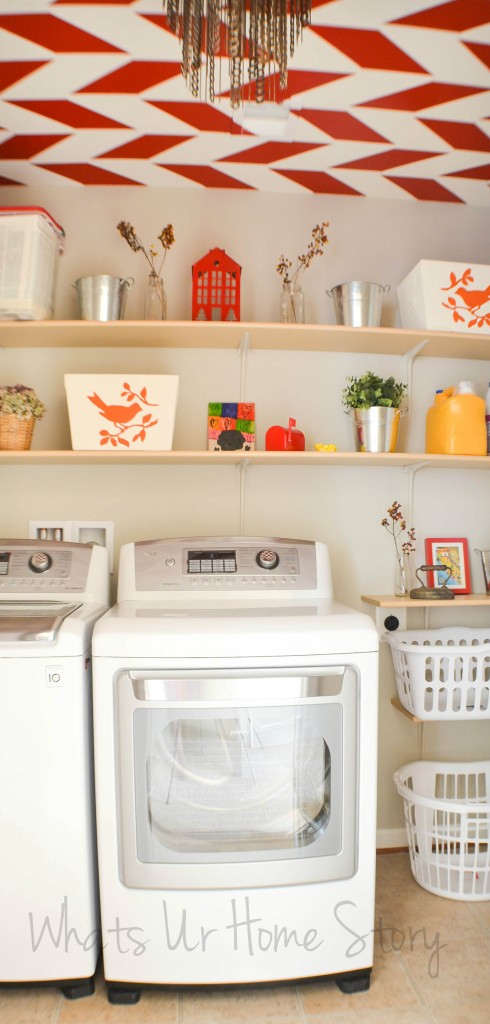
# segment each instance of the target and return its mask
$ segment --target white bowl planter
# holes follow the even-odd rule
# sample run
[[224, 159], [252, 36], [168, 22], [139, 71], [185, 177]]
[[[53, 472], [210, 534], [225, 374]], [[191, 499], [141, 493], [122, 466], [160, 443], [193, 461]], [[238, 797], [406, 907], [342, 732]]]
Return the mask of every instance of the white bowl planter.
[[67, 397], [72, 445], [73, 450], [137, 451], [142, 450], [171, 450], [172, 446], [179, 378], [173, 375], [130, 374], [67, 374], [64, 379]]

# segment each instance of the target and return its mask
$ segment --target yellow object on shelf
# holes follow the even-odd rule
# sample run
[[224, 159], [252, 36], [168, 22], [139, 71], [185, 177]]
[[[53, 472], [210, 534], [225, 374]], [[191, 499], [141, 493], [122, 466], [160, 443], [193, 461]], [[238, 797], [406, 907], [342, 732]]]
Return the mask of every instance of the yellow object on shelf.
[[337, 451], [336, 445], [332, 444], [323, 444], [319, 443], [314, 446], [316, 451], [325, 452], [333, 452]]
[[484, 399], [473, 393], [456, 393], [456, 388], [450, 387], [436, 394], [434, 403], [428, 410], [426, 422], [426, 452], [434, 454], [463, 455], [486, 455], [487, 446]]

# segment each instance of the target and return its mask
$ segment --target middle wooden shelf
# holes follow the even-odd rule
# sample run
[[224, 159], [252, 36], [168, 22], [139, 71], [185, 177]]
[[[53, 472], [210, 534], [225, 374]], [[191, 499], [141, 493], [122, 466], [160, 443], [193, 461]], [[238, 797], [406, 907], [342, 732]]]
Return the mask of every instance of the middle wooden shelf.
[[243, 463], [260, 466], [314, 466], [321, 467], [350, 466], [354, 468], [379, 467], [403, 468], [413, 466], [425, 466], [437, 469], [463, 469], [490, 470], [490, 456], [457, 456], [402, 452], [393, 453], [325, 452], [309, 451], [295, 452], [255, 451], [214, 452], [205, 450], [131, 451], [113, 448], [108, 450], [40, 450], [32, 449], [25, 451], [0, 450], [0, 465], [79, 464], [178, 464], [239, 465]]

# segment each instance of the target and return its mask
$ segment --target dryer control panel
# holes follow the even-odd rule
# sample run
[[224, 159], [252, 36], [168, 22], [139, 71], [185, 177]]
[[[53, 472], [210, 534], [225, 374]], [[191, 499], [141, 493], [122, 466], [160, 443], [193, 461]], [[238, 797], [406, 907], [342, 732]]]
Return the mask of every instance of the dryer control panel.
[[[136, 598], [143, 593], [160, 596], [173, 592], [228, 595], [265, 592], [277, 594], [284, 592], [291, 594], [299, 591], [317, 594], [320, 584], [330, 586], [330, 568], [326, 548], [311, 541], [269, 538], [226, 537], [202, 538], [178, 538], [139, 542], [128, 546], [121, 563], [118, 600]], [[131, 593], [130, 567], [132, 554], [134, 558], [134, 594]], [[318, 564], [318, 547], [323, 549], [323, 564]]]

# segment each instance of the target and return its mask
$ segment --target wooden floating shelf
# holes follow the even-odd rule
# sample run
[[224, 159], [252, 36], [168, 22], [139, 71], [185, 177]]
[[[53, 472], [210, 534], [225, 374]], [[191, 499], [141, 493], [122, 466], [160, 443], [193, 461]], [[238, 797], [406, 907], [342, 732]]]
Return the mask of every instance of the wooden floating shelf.
[[[0, 450], [0, 464], [7, 465], [66, 464], [152, 464], [187, 465], [200, 464], [214, 466], [223, 465], [332, 467], [339, 466], [358, 468], [379, 467], [401, 468], [420, 465], [438, 469], [467, 469], [490, 470], [490, 456], [461, 456], [431, 455], [416, 453], [307, 452], [273, 452], [269, 451], [237, 452], [212, 452], [203, 450], [189, 451], [161, 451], [109, 449], [89, 451], [57, 450], [31, 450], [15, 451]], [[408, 601], [408, 606], [414, 605], [415, 601]], [[392, 603], [400, 599], [391, 598]]]
[[446, 358], [490, 359], [490, 335], [412, 330], [397, 328], [352, 327], [343, 325], [258, 323], [251, 322], [141, 321], [47, 321], [0, 321], [0, 347], [17, 348], [67, 348], [76, 347], [221, 348], [238, 349], [244, 334], [248, 332], [251, 350], [259, 349], [406, 355], [421, 346], [419, 356]]
[[490, 605], [490, 595], [484, 594], [473, 593], [466, 595], [455, 595], [453, 599], [445, 600], [424, 600], [412, 599], [408, 597], [400, 597], [392, 595], [361, 595], [361, 600], [366, 603], [381, 608], [385, 608], [394, 610], [411, 608], [412, 609], [422, 608], [443, 609], [483, 606]]

